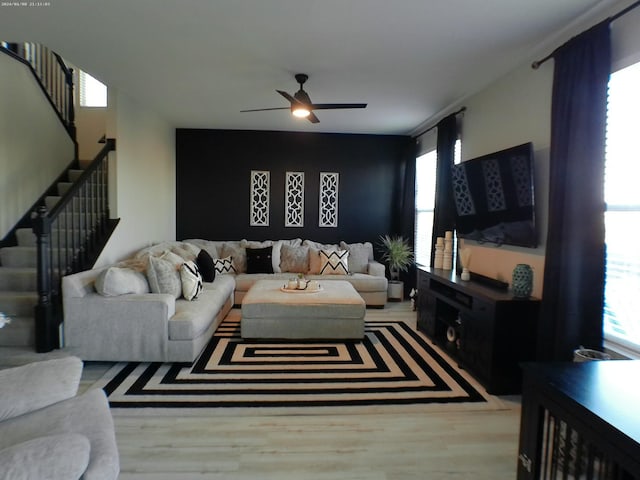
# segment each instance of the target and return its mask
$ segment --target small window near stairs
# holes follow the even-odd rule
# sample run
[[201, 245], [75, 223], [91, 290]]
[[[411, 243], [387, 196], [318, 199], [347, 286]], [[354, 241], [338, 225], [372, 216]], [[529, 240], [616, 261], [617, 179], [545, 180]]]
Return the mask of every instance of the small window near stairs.
[[107, 107], [107, 87], [102, 83], [84, 71], [80, 70], [79, 73], [79, 102], [81, 107]]

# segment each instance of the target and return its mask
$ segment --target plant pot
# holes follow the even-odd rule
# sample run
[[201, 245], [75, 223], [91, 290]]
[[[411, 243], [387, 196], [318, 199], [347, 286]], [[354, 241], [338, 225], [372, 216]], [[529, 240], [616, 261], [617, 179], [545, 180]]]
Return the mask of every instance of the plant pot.
[[404, 284], [402, 281], [394, 280], [390, 280], [388, 283], [388, 300], [395, 301], [402, 301], [404, 297]]

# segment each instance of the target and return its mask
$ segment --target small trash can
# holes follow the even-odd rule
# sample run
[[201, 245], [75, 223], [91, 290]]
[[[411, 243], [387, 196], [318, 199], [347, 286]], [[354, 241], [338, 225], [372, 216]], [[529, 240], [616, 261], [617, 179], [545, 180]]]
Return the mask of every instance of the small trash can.
[[573, 362], [582, 362], [604, 360], [610, 360], [611, 358], [610, 354], [591, 349], [582, 348], [574, 350]]

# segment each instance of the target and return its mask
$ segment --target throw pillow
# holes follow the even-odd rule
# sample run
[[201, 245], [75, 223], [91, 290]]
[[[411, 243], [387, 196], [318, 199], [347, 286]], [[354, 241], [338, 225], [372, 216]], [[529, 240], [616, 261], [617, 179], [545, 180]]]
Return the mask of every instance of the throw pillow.
[[281, 256], [281, 248], [284, 244], [291, 246], [300, 246], [302, 243], [302, 239], [296, 238], [297, 239], [283, 240], [278, 240], [273, 243], [272, 258], [273, 267], [274, 273], [281, 273], [282, 271], [280, 266]]
[[309, 270], [309, 247], [303, 246], [294, 247], [289, 245], [284, 244], [281, 246], [280, 259], [280, 268], [282, 272], [301, 273], [306, 274]]
[[373, 260], [373, 246], [370, 242], [347, 244], [341, 241], [340, 245], [341, 249], [349, 251], [349, 271], [352, 273], [368, 273], [368, 262]]
[[220, 259], [214, 259], [214, 266], [216, 274], [226, 274], [237, 273], [233, 266], [232, 257], [227, 257]]
[[272, 246], [268, 246], [261, 248], [246, 248], [247, 268], [247, 273], [251, 274], [258, 273], [274, 273], [272, 261]]
[[181, 266], [180, 273], [182, 289], [182, 293], [185, 299], [189, 301], [196, 299], [202, 290], [203, 287], [202, 282], [202, 277], [195, 262], [191, 261], [187, 261]]
[[308, 274], [319, 274], [322, 267], [322, 259], [320, 256], [320, 250], [313, 247], [309, 247], [309, 269]]
[[173, 264], [177, 272], [180, 268], [185, 261], [185, 259], [179, 255], [169, 250], [167, 250], [161, 254], [159, 258], [160, 258], [169, 262]]
[[101, 272], [96, 278], [95, 283], [95, 288], [98, 293], [104, 296], [118, 296], [128, 294], [140, 294], [149, 293], [150, 289], [148, 282], [144, 274], [129, 268], [109, 267]]
[[226, 242], [223, 246], [221, 252], [220, 258], [231, 257], [233, 262], [233, 266], [235, 273], [246, 273], [246, 253], [245, 248], [241, 246], [239, 242]]
[[327, 250], [320, 250], [320, 257], [322, 261], [322, 266], [320, 270], [320, 274], [325, 275], [349, 275], [348, 264], [349, 251], [344, 250], [335, 250], [331, 251]]
[[213, 282], [215, 279], [215, 275], [216, 273], [214, 261], [210, 254], [205, 249], [201, 249], [196, 258], [196, 264], [202, 276], [203, 281], [208, 282]]
[[304, 240], [303, 245], [318, 249], [319, 250], [337, 250], [340, 248], [338, 244], [324, 244], [317, 242], [309, 240]]
[[182, 286], [179, 272], [171, 262], [161, 258], [150, 256], [148, 259], [147, 277], [149, 284], [152, 293], [167, 293], [173, 295], [177, 300], [182, 294]]

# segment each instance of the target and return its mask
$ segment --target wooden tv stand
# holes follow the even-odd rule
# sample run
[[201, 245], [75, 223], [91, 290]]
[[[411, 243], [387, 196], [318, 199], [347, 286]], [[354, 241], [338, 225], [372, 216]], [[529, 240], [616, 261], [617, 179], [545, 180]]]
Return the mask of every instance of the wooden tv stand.
[[[462, 281], [455, 272], [423, 267], [418, 267], [418, 317], [417, 321], [418, 329], [449, 354], [463, 368], [467, 370], [492, 394], [513, 394], [521, 392], [522, 384], [521, 362], [535, 360], [537, 326], [540, 300], [535, 298], [524, 299], [516, 298], [508, 291], [496, 289], [471, 281]], [[446, 337], [452, 327], [456, 338], [452, 341]]]

